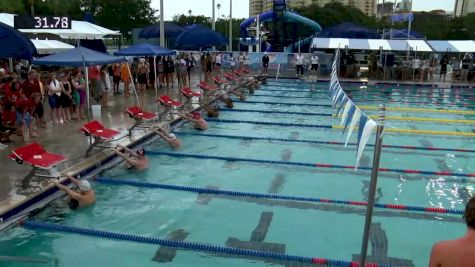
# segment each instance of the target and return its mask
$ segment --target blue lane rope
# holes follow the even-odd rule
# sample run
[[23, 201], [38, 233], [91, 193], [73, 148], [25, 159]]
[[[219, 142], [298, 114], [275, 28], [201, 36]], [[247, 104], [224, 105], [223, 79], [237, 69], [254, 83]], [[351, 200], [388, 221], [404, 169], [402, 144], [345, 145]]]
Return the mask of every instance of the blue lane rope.
[[247, 100], [245, 101], [237, 100], [233, 100], [233, 102], [242, 103], [262, 104], [279, 105], [290, 105], [303, 106], [322, 107], [332, 107], [332, 105], [328, 104], [313, 104], [295, 103], [277, 102], [256, 101]]
[[[179, 191], [190, 192], [200, 194], [204, 194], [221, 195], [237, 197], [245, 197], [262, 199], [283, 200], [304, 202], [332, 204], [336, 205], [359, 206], [366, 206], [368, 202], [338, 200], [334, 200], [321, 198], [306, 197], [285, 195], [269, 194], [250, 192], [237, 191], [195, 187], [175, 185], [146, 182], [134, 180], [116, 179], [100, 177], [95, 179], [96, 181], [103, 184], [116, 185], [127, 185], [131, 186], [158, 189]], [[398, 207], [405, 207], [403, 208], [395, 208], [393, 204], [378, 203], [377, 206], [379, 208], [397, 210], [405, 210], [426, 213], [439, 213], [460, 215], [464, 213], [464, 210], [447, 209], [435, 210], [431, 210], [431, 208], [416, 206], [398, 205]]]
[[220, 109], [220, 111], [225, 112], [247, 112], [258, 113], [275, 114], [279, 114], [298, 115], [319, 116], [323, 116], [330, 117], [333, 115], [330, 113], [323, 113], [303, 112], [291, 112], [285, 111], [287, 112], [281, 111], [269, 111], [265, 110], [247, 109], [240, 109], [235, 108], [231, 109]]
[[[195, 133], [191, 133], [181, 132], [180, 135], [187, 135], [200, 136], [211, 137], [224, 138], [235, 139], [252, 140], [275, 141], [285, 142], [302, 143], [314, 144], [327, 145], [345, 145], [345, 142], [331, 141], [304, 140], [302, 140], [279, 138], [263, 137], [243, 136], [229, 135], [217, 134]], [[435, 151], [461, 152], [464, 153], [475, 153], [475, 150], [450, 148], [430, 147], [404, 146], [391, 145], [387, 145], [383, 144], [384, 149], [385, 148], [401, 149], [408, 150]], [[348, 143], [348, 145], [353, 146], [357, 146], [357, 143]], [[367, 144], [368, 147], [374, 147], [374, 144]]]
[[[230, 157], [226, 156], [217, 156], [187, 153], [167, 152], [148, 150], [147, 153], [153, 155], [160, 155], [181, 158], [209, 159], [237, 162], [247, 162], [263, 164], [268, 164], [305, 167], [321, 168], [334, 169], [347, 169], [354, 170], [356, 166], [348, 165], [325, 164], [323, 163], [313, 163], [295, 162], [285, 161], [267, 160], [247, 158]], [[475, 173], [468, 173], [446, 172], [405, 169], [379, 168], [380, 172], [413, 174], [429, 175], [471, 177], [475, 177]], [[362, 170], [371, 171], [373, 167], [361, 167], [360, 165], [359, 169]]]
[[[221, 253], [231, 255], [237, 255], [257, 258], [279, 260], [283, 261], [296, 262], [311, 264], [327, 264], [331, 266], [340, 266], [338, 267], [355, 266], [355, 262], [309, 257], [283, 254], [279, 253], [253, 250], [219, 246], [201, 243], [169, 240], [153, 237], [149, 237], [101, 230], [68, 225], [64, 225], [53, 223], [31, 220], [21, 222], [22, 226], [29, 229], [50, 231], [55, 232], [69, 233], [104, 238], [116, 240], [129, 241], [141, 243], [150, 244], [179, 249], [197, 251], [211, 253]], [[393, 267], [392, 265], [384, 264], [368, 264], [367, 266]]]
[[248, 123], [248, 124], [269, 125], [275, 126], [292, 127], [301, 127], [318, 128], [322, 128], [331, 129], [334, 127], [331, 125], [327, 125], [309, 124], [305, 124], [287, 123], [269, 122], [259, 121], [255, 121], [235, 120], [219, 119], [211, 118], [207, 118], [208, 123], [209, 122], [228, 123], [239, 123], [243, 124]]

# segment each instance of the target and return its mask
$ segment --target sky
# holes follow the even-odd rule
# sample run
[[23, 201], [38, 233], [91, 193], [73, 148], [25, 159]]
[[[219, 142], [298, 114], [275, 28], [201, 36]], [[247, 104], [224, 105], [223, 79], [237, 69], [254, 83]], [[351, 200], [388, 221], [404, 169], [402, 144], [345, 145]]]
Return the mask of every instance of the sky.
[[[188, 15], [188, 10], [192, 10], [192, 15], [203, 15], [211, 17], [212, 13], [212, 0], [163, 0], [164, 2], [165, 20], [171, 20], [174, 14], [183, 14]], [[413, 0], [413, 7], [414, 11], [428, 11], [436, 9], [441, 9], [449, 11], [454, 11], [455, 0]], [[249, 18], [249, 0], [233, 0], [233, 18]], [[220, 10], [216, 9], [216, 17], [224, 15], [229, 16], [229, 0], [215, 0], [215, 4], [221, 4]], [[152, 6], [156, 9], [160, 9], [160, 0], [152, 0]], [[386, 0], [390, 2], [395, 0]]]

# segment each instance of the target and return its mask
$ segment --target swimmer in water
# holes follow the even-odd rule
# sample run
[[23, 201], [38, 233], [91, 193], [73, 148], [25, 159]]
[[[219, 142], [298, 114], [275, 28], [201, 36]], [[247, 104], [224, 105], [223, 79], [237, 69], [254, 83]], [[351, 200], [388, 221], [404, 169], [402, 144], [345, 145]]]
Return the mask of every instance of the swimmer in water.
[[208, 123], [202, 118], [200, 113], [198, 112], [193, 112], [190, 116], [190, 114], [183, 113], [185, 114], [181, 114], [181, 117], [189, 121], [194, 123], [194, 125], [193, 127], [198, 130], [204, 131], [208, 129]]
[[[135, 151], [121, 145], [118, 145], [117, 148], [113, 149], [113, 150], [118, 156], [122, 158], [128, 163], [130, 167], [128, 168], [135, 168], [136, 170], [143, 171], [149, 168], [149, 161], [145, 154], [146, 154], [146, 152], [144, 148], [140, 148]], [[120, 151], [125, 149], [125, 153], [124, 153]]]
[[163, 129], [159, 127], [160, 128], [154, 129], [153, 129], [155, 133], [156, 133], [169, 144], [172, 148], [176, 149], [180, 148], [182, 144], [180, 140], [172, 133], [168, 133]]
[[89, 182], [85, 180], [80, 181], [76, 179], [69, 175], [65, 175], [70, 179], [70, 181], [78, 187], [79, 191], [77, 192], [74, 191], [55, 180], [54, 183], [56, 187], [63, 191], [67, 193], [70, 198], [69, 207], [75, 211], [78, 207], [86, 207], [95, 203], [96, 200], [95, 193], [91, 186]]
[[463, 218], [467, 226], [467, 233], [462, 237], [457, 239], [439, 242], [432, 247], [430, 258], [429, 267], [444, 267], [448, 266], [467, 267], [475, 266], [475, 197], [472, 197], [468, 202], [465, 209]]
[[204, 104], [203, 103], [202, 108], [206, 110], [207, 112], [208, 117], [214, 118], [218, 118], [219, 116], [219, 107], [220, 106], [216, 105], [214, 107]]

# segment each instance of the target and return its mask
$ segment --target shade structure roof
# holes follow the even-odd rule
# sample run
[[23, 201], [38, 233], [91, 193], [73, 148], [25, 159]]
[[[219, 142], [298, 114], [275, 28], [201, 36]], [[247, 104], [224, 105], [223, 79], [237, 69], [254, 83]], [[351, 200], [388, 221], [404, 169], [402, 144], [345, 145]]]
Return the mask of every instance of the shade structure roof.
[[140, 44], [125, 48], [118, 51], [114, 53], [114, 55], [121, 56], [151, 56], [168, 55], [175, 54], [175, 51], [155, 45], [147, 44], [149, 43], [143, 43], [145, 44]]
[[108, 54], [97, 52], [93, 50], [79, 46], [68, 51], [33, 60], [33, 64], [38, 65], [63, 66], [71, 66], [73, 67], [90, 66], [108, 64], [121, 62], [125, 62], [127, 60], [123, 57], [112, 56]]
[[475, 42], [472, 40], [458, 40], [456, 41], [428, 41], [428, 44], [432, 47], [434, 51], [439, 52], [456, 52], [463, 53], [470, 52], [468, 53], [475, 52]]
[[329, 49], [346, 48], [354, 50], [375, 50], [396, 51], [406, 51], [431, 52], [433, 51], [429, 45], [423, 40], [396, 40], [374, 39], [357, 39], [335, 38], [314, 38], [312, 44], [312, 48]]
[[0, 22], [0, 58], [18, 58], [32, 60], [33, 56], [37, 54], [37, 51], [30, 39], [29, 39], [19, 31], [8, 25]]
[[209, 28], [202, 25], [196, 24], [187, 27], [185, 31], [179, 35], [176, 39], [176, 46], [179, 48], [195, 48], [199, 49], [203, 47], [210, 46], [216, 46], [223, 45], [227, 44], [227, 38], [220, 33], [216, 32]]
[[55, 40], [43, 40], [31, 39], [32, 43], [33, 43], [37, 50], [38, 54], [42, 55], [45, 54], [53, 54], [69, 50], [74, 49], [74, 46]]
[[[157, 24], [151, 25], [143, 29], [139, 32], [139, 38], [143, 38], [147, 39], [152, 38], [159, 38], [160, 36], [160, 25], [159, 23]], [[174, 38], [181, 34], [184, 30], [185, 29], [173, 23], [166, 22], [164, 23], [165, 31], [165, 36]]]
[[[101, 39], [108, 35], [120, 35], [120, 32], [111, 30], [89, 22], [83, 21], [71, 20], [71, 29], [20, 29], [18, 30], [24, 33], [30, 33], [34, 34], [41, 33], [48, 33], [55, 34], [59, 36], [64, 39]], [[12, 27], [14, 26], [14, 14], [0, 13], [0, 21]]]
[[332, 38], [341, 38], [364, 39], [377, 39], [381, 36], [375, 31], [371, 29], [363, 27], [359, 25], [354, 23], [345, 22], [334, 26], [323, 29], [319, 36], [319, 37]]

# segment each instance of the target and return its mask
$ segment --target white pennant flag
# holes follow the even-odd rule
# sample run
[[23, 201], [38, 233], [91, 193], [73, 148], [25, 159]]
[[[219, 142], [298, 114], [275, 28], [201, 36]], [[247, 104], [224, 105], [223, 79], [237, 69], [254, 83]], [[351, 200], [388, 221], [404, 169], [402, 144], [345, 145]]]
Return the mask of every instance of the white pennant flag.
[[[367, 143], [374, 129], [376, 128], [377, 124], [375, 121], [370, 119], [370, 120], [367, 121], [365, 125], [361, 136], [360, 143], [358, 150], [357, 155], [355, 170], [356, 171], [359, 164], [359, 161], [361, 157]], [[364, 127], [362, 126], [360, 125], [360, 127]], [[378, 138], [380, 137], [375, 137]]]
[[333, 104], [335, 102], [338, 97], [342, 94], [343, 94], [343, 91], [340, 85], [337, 90], [338, 90], [337, 93], [334, 94], [332, 100]]
[[354, 129], [356, 124], [359, 122], [361, 115], [361, 111], [358, 109], [356, 109], [354, 115], [350, 124], [350, 127], [347, 135], [347, 139], [345, 143], [345, 147], [346, 147], [348, 143], [352, 133]]
[[352, 104], [351, 101], [348, 101], [346, 104], [342, 114], [342, 118], [341, 121], [340, 126], [344, 126], [343, 125], [345, 122]]

